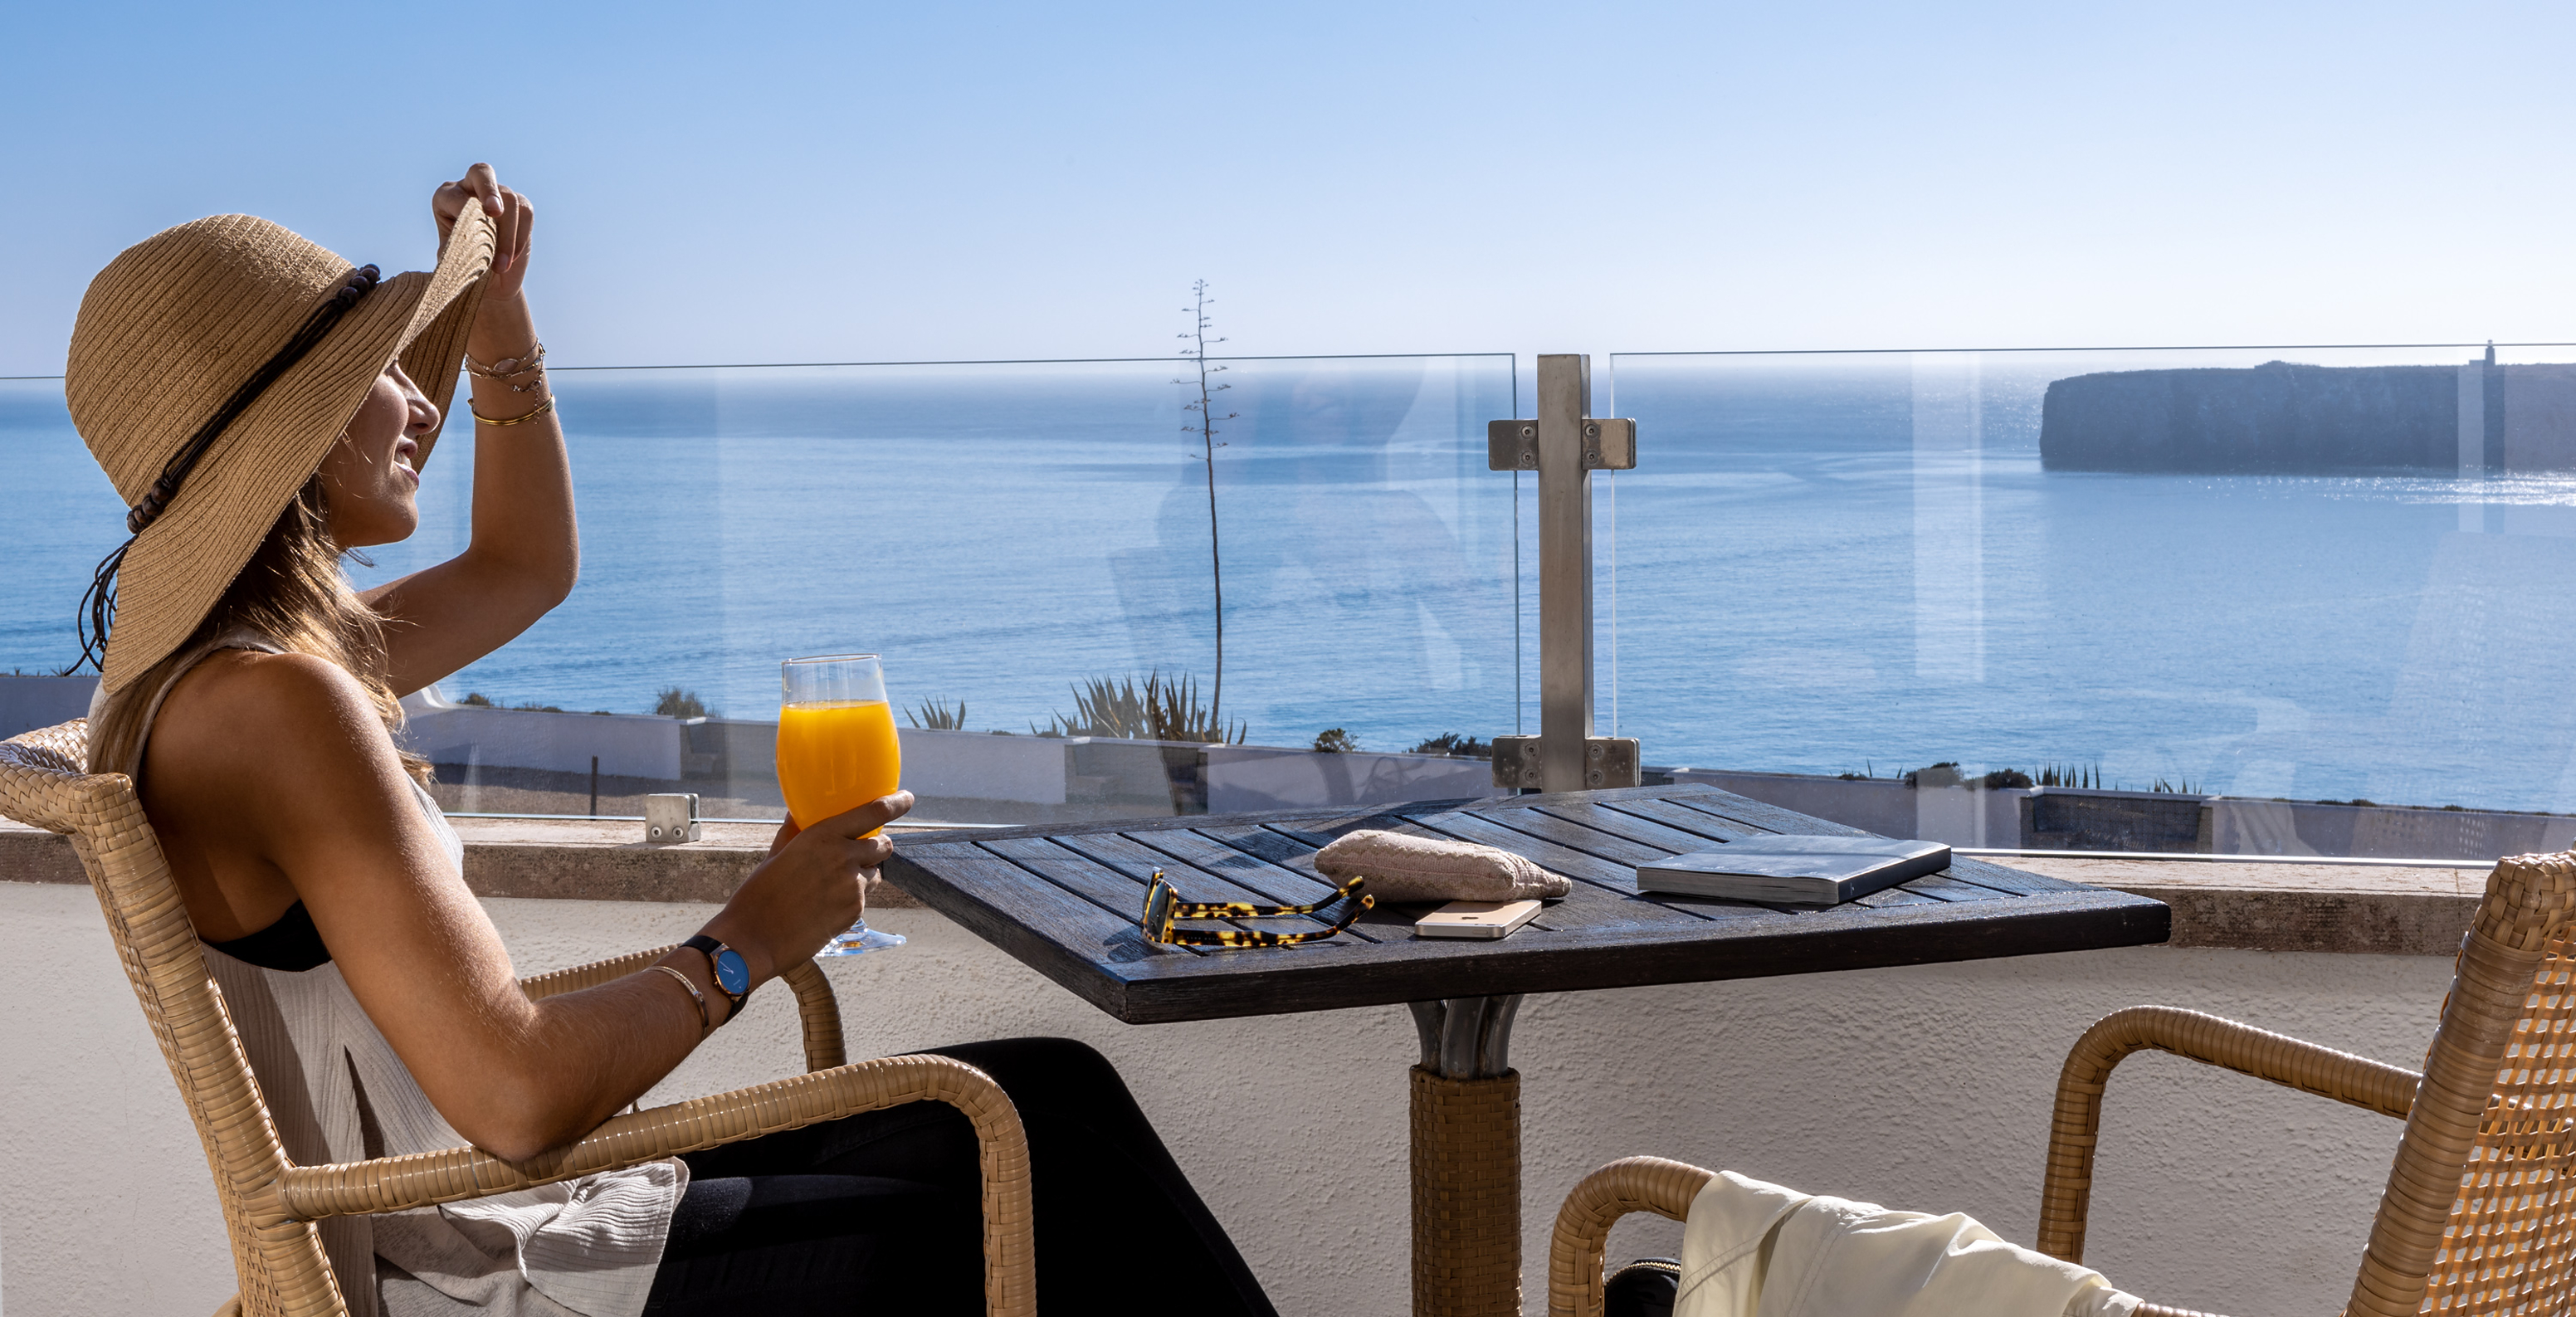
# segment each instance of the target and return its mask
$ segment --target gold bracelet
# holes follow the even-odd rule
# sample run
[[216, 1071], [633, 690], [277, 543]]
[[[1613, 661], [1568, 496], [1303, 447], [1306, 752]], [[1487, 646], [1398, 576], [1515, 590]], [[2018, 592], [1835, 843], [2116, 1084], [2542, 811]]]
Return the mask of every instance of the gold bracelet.
[[555, 399], [550, 393], [536, 408], [519, 416], [510, 418], [494, 418], [485, 416], [474, 409], [469, 401], [467, 409], [475, 420], [483, 424], [495, 426], [507, 426], [525, 423], [544, 415], [554, 409]]
[[696, 1006], [701, 1019], [701, 1040], [712, 1032], [712, 1025], [708, 1004], [703, 993], [684, 973], [669, 965], [656, 964], [648, 967], [668, 974], [682, 985]]

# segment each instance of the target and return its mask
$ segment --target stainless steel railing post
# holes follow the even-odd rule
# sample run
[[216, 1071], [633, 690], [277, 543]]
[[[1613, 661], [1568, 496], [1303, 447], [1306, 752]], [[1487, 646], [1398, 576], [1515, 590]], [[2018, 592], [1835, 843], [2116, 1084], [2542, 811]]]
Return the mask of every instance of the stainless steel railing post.
[[1535, 471], [1539, 485], [1540, 667], [1540, 736], [1496, 736], [1493, 781], [1498, 786], [1554, 792], [1641, 784], [1636, 739], [1593, 736], [1593, 582], [1591, 472], [1597, 469], [1634, 469], [1636, 428], [1631, 420], [1590, 417], [1589, 356], [1550, 353], [1539, 357], [1536, 418], [1489, 423], [1489, 468]]

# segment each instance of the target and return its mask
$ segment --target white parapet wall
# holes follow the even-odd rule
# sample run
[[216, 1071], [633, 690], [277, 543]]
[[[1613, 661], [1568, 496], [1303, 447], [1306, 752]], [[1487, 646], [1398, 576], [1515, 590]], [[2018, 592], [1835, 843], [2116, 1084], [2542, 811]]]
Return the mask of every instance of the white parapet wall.
[[[2095, 1017], [2139, 1001], [2192, 1006], [2410, 1067], [2423, 1055], [2450, 975], [2449, 958], [2142, 948], [1958, 964], [1535, 997], [1521, 1011], [1512, 1058], [1524, 1078], [1523, 1288], [1533, 1309], [1544, 1303], [1547, 1233], [1560, 1198], [1590, 1168], [1623, 1155], [1659, 1154], [1845, 1197], [1975, 1215], [2016, 1241], [2032, 1238], [2054, 1082], [2066, 1048]], [[831, 962], [854, 1058], [975, 1039], [1050, 1034], [1080, 1038], [1109, 1055], [1286, 1317], [1401, 1313], [1408, 1308], [1407, 1075], [1416, 1035], [1402, 1006], [1138, 1028], [1119, 1024], [932, 911], [889, 907], [870, 920], [912, 938], [904, 949]], [[1, 1311], [29, 1314], [211, 1313], [235, 1286], [203, 1154], [84, 887], [0, 881], [0, 916], [18, 973], [44, 986], [44, 1009], [0, 1012]], [[2169, 1304], [2233, 1313], [2332, 1312], [2344, 1301], [2401, 1123], [2153, 1052], [2121, 1066], [2105, 1107], [2087, 1259], [2123, 1286]], [[521, 974], [672, 941], [713, 913], [700, 905], [487, 899]], [[779, 1077], [799, 1066], [792, 1000], [773, 987], [645, 1100], [656, 1103]], [[1675, 1253], [1679, 1227], [1635, 1217], [1612, 1234], [1613, 1259]], [[1104, 1259], [1101, 1285], [1133, 1269]]]
[[2221, 853], [2422, 857], [2484, 857], [2526, 853], [2555, 853], [2576, 844], [2576, 817], [2554, 814], [2393, 807], [2228, 798], [2210, 799], [2212, 850]]
[[1703, 783], [1784, 808], [1888, 836], [1920, 839], [1967, 847], [2010, 847], [2022, 844], [2021, 807], [2030, 790], [1957, 786], [1916, 788], [1897, 778], [1842, 778], [1813, 775], [1684, 768], [1661, 771], [1674, 781]]
[[904, 728], [899, 730], [904, 786], [918, 796], [1053, 805], [1066, 803], [1070, 741], [1058, 738]]
[[433, 687], [403, 700], [407, 722], [402, 744], [434, 762], [586, 773], [595, 766], [602, 775], [674, 780], [683, 776], [683, 733], [678, 719], [648, 715], [596, 714], [496, 708], [449, 702]]

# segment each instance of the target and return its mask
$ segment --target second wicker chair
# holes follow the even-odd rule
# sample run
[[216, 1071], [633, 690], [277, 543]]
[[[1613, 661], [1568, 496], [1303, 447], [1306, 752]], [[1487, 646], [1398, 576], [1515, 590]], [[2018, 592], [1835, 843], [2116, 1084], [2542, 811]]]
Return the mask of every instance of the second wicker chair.
[[[2123, 1056], [2153, 1048], [2407, 1121], [2345, 1311], [2347, 1317], [2564, 1313], [2576, 1306], [2576, 980], [2568, 939], [2576, 920], [2576, 853], [2509, 858], [2497, 864], [2460, 953], [2455, 978], [2422, 1074], [2204, 1014], [2162, 1006], [2129, 1007], [2097, 1022], [2072, 1049], [2059, 1081], [2042, 1197], [2039, 1251], [2081, 1262], [2100, 1109], [2107, 1078]], [[1611, 1163], [1585, 1178], [1566, 1199], [1555, 1226], [1549, 1280], [1551, 1317], [1599, 1317], [1602, 1306], [1602, 1255], [1610, 1225], [1628, 1212], [1649, 1211], [1680, 1221], [1713, 1172], [1665, 1159], [1638, 1157]], [[2149, 1303], [2138, 1317], [2197, 1317], [2188, 1310]]]

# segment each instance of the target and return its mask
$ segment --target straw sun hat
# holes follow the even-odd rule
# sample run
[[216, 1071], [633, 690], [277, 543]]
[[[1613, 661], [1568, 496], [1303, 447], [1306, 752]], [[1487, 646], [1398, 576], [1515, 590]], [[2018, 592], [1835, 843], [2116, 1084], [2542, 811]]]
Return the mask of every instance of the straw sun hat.
[[[184, 644], [249, 560], [277, 518], [321, 465], [387, 364], [396, 360], [445, 415], [495, 240], [481, 207], [468, 204], [444, 244], [436, 269], [383, 279], [275, 223], [242, 214], [208, 217], [166, 230], [122, 252], [88, 286], [71, 339], [64, 386], [73, 423], [125, 502], [134, 538], [102, 567], [96, 589], [104, 600], [114, 575], [113, 636], [101, 665], [105, 690], [119, 689]], [[419, 440], [424, 464], [435, 433]]]

